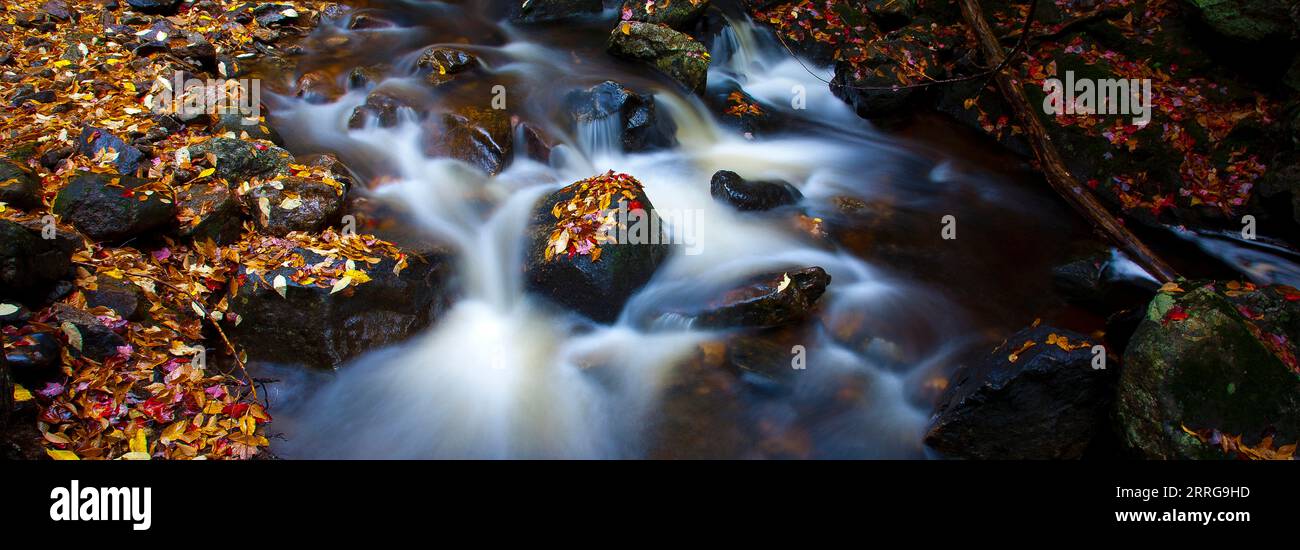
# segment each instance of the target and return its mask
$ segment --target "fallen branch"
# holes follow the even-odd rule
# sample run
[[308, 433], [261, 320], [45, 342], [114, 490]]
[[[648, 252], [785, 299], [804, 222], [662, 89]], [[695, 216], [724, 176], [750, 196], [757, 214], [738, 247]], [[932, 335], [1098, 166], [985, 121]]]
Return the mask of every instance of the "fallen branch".
[[[1080, 185], [1070, 173], [1028, 98], [1015, 77], [1005, 72], [999, 72], [994, 78], [1002, 94], [1020, 122], [1047, 179], [1054, 190], [1089, 220], [1100, 233], [1125, 251], [1131, 259], [1159, 281], [1164, 284], [1177, 278], [1177, 273], [1142, 242], [1106, 209], [1087, 189]], [[1001, 67], [1006, 60], [1003, 49], [984, 16], [977, 0], [959, 0], [963, 17], [975, 36], [988, 63]]]

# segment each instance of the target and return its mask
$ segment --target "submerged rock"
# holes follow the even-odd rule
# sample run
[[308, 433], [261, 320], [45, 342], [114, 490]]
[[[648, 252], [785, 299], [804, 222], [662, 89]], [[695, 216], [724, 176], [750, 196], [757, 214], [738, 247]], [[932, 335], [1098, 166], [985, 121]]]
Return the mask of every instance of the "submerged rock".
[[608, 51], [615, 56], [645, 63], [654, 67], [692, 92], [699, 94], [705, 90], [710, 59], [706, 48], [688, 35], [663, 26], [635, 21], [622, 21], [611, 33], [608, 43]]
[[516, 21], [530, 23], [563, 20], [600, 13], [603, 9], [603, 0], [517, 0], [518, 4], [510, 17]]
[[348, 123], [349, 128], [354, 129], [364, 128], [370, 120], [374, 120], [377, 126], [383, 128], [395, 127], [400, 119], [399, 114], [403, 108], [417, 112], [410, 102], [399, 95], [376, 91], [368, 94], [365, 102], [354, 109]]
[[425, 123], [423, 130], [424, 151], [426, 155], [437, 157], [448, 157], [463, 161], [489, 174], [498, 174], [509, 163], [513, 149], [513, 133], [507, 111], [487, 108], [464, 108], [458, 112], [446, 113], [432, 118]]
[[641, 95], [615, 81], [606, 81], [587, 89], [571, 91], [565, 98], [572, 119], [579, 125], [616, 124], [622, 149], [628, 152], [676, 146], [675, 125], [668, 117], [657, 114], [654, 95]]
[[41, 188], [40, 183], [32, 173], [21, 165], [8, 159], [0, 158], [0, 201], [10, 206], [25, 210], [33, 208], [39, 205]]
[[294, 231], [316, 232], [338, 220], [343, 210], [345, 199], [344, 189], [341, 184], [331, 185], [322, 181], [292, 176], [264, 181], [252, 186], [244, 196], [248, 209], [255, 213], [255, 221], [259, 228], [273, 235], [282, 236]]
[[[239, 275], [244, 282], [230, 299], [230, 312], [240, 316], [240, 321], [229, 333], [253, 359], [288, 364], [300, 364], [318, 368], [333, 368], [366, 351], [402, 341], [428, 326], [450, 300], [451, 255], [445, 249], [430, 247], [424, 250], [409, 252], [409, 265], [398, 274], [393, 273], [398, 261], [388, 256], [364, 268], [370, 281], [351, 285], [337, 292], [328, 286], [306, 285], [293, 279], [294, 267], [279, 267], [263, 273], [251, 273], [243, 266]], [[341, 265], [342, 259], [331, 259], [306, 249], [295, 249], [306, 265], [328, 262]], [[274, 286], [278, 276], [283, 278], [283, 298]]]
[[118, 242], [145, 234], [169, 225], [173, 221], [176, 206], [159, 190], [147, 191], [137, 189], [149, 185], [149, 181], [131, 176], [119, 176], [91, 173], [76, 178], [59, 192], [53, 204], [53, 212], [77, 228], [80, 232], [97, 241]]
[[1280, 443], [1294, 443], [1300, 435], [1300, 370], [1295, 343], [1300, 336], [1300, 293], [1291, 287], [1273, 286], [1258, 289], [1233, 283], [1233, 288], [1221, 283], [1181, 284], [1187, 291], [1161, 291], [1150, 303], [1125, 352], [1118, 403], [1122, 440], [1145, 457], [1161, 459], [1223, 457], [1222, 451], [1204, 443], [1190, 432], [1213, 431], [1240, 437], [1243, 444], [1255, 445], [1268, 433]]
[[676, 30], [683, 31], [688, 30], [708, 9], [710, 5], [709, 0], [625, 0], [620, 11], [622, 19], [641, 22], [666, 25]]
[[[657, 226], [651, 231], [645, 213], [653, 209], [639, 182], [630, 176], [612, 172], [580, 181], [560, 189], [542, 200], [535, 211], [529, 228], [525, 273], [526, 289], [600, 322], [612, 322], [617, 319], [628, 299], [648, 282], [669, 254], [670, 246]], [[623, 242], [611, 242], [598, 236], [603, 231], [617, 240], [620, 224], [627, 226]], [[626, 215], [617, 210], [619, 201], [627, 201]], [[601, 206], [615, 210], [602, 212]]]
[[1046, 326], [1038, 326], [1022, 330], [1011, 336], [989, 356], [958, 369], [940, 400], [925, 439], [926, 444], [947, 456], [977, 459], [1078, 459], [1104, 425], [1111, 387], [1108, 371], [1093, 369], [1093, 344], [1082, 335]]
[[745, 180], [734, 172], [723, 170], [713, 174], [710, 186], [710, 191], [713, 198], [731, 205], [740, 210], [749, 211], [769, 210], [781, 206], [796, 204], [803, 198], [802, 193], [790, 183], [778, 180], [773, 181]]

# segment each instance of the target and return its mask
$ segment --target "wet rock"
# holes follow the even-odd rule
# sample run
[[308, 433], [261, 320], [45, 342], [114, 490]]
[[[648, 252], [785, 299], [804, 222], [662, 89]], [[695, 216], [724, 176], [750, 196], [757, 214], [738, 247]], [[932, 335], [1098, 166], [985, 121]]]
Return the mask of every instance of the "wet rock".
[[1223, 457], [1219, 449], [1206, 445], [1184, 430], [1212, 430], [1241, 437], [1244, 444], [1256, 445], [1267, 432], [1280, 443], [1294, 443], [1300, 435], [1300, 370], [1295, 343], [1300, 333], [1300, 292], [1285, 286], [1229, 288], [1225, 283], [1181, 283], [1184, 292], [1160, 292], [1150, 303], [1125, 352], [1117, 406], [1122, 441], [1145, 457], [1161, 459]]
[[136, 172], [144, 155], [139, 149], [127, 143], [109, 131], [87, 125], [82, 131], [80, 138], [80, 145], [82, 154], [91, 158], [99, 154], [117, 154], [116, 160], [112, 162], [120, 174], [132, 174]]
[[287, 26], [293, 26], [307, 24], [303, 17], [290, 4], [272, 4], [268, 3], [259, 5], [253, 9], [252, 13], [258, 24], [264, 27]]
[[1151, 299], [1159, 285], [1152, 280], [1139, 278], [1124, 272], [1110, 253], [1101, 253], [1072, 261], [1052, 269], [1053, 286], [1071, 302], [1103, 314], [1145, 304]]
[[141, 320], [150, 308], [149, 302], [141, 288], [131, 282], [102, 275], [97, 277], [95, 290], [88, 290], [84, 292], [86, 299], [87, 306], [91, 308], [104, 307], [114, 311], [120, 318], [135, 321]]
[[181, 0], [125, 0], [128, 6], [145, 13], [152, 13], [167, 14], [174, 13], [181, 3]]
[[161, 192], [133, 192], [136, 188], [147, 185], [148, 181], [130, 176], [115, 176], [91, 173], [78, 177], [62, 189], [55, 199], [52, 210], [63, 220], [70, 223], [85, 235], [97, 241], [118, 242], [154, 231], [170, 224], [175, 215], [175, 205]]
[[18, 336], [12, 339], [12, 347], [5, 351], [4, 357], [14, 381], [30, 388], [39, 388], [42, 383], [61, 375], [62, 346], [57, 336], [50, 332], [34, 330], [27, 328], [20, 331]]
[[268, 122], [265, 116], [260, 116], [255, 120], [240, 113], [225, 113], [217, 116], [212, 126], [214, 134], [222, 134], [230, 132], [241, 139], [269, 141], [274, 144], [282, 147], [284, 142], [281, 136]]
[[10, 206], [25, 210], [31, 209], [40, 205], [40, 198], [41, 186], [35, 175], [21, 165], [8, 159], [0, 158], [0, 201]]
[[348, 79], [348, 86], [352, 89], [362, 89], [372, 85], [376, 84], [382, 80], [384, 75], [384, 68], [380, 66], [369, 66], [367, 67], [357, 67], [350, 71]]
[[736, 81], [728, 79], [725, 83], [710, 86], [709, 92], [705, 97], [705, 101], [716, 114], [717, 118], [722, 124], [738, 130], [749, 139], [781, 127], [781, 123], [770, 109], [764, 106], [756, 99], [744, 91]]
[[487, 108], [464, 108], [458, 112], [448, 113], [433, 117], [423, 125], [422, 136], [424, 154], [433, 157], [448, 157], [463, 161], [489, 174], [497, 174], [509, 163], [513, 148], [513, 134], [509, 116], [506, 111]]
[[189, 147], [188, 151], [191, 159], [199, 159], [211, 152], [217, 159], [215, 175], [230, 182], [242, 182], [255, 177], [270, 177], [288, 174], [288, 166], [293, 159], [289, 152], [279, 147], [258, 142], [232, 138], [219, 137]]
[[266, 181], [252, 186], [244, 197], [248, 209], [256, 214], [255, 221], [259, 228], [273, 235], [282, 236], [294, 231], [316, 232], [337, 221], [342, 212], [345, 199], [343, 187], [298, 177], [287, 177]]
[[552, 137], [539, 127], [527, 122], [519, 122], [516, 126], [518, 135], [522, 135], [523, 142], [521, 147], [528, 158], [544, 163], [549, 163], [551, 152], [556, 143]]
[[[399, 342], [419, 332], [431, 323], [451, 299], [452, 256], [444, 248], [409, 251], [409, 266], [398, 274], [392, 273], [397, 262], [387, 257], [365, 269], [371, 280], [331, 294], [331, 287], [303, 286], [289, 278], [283, 298], [273, 287], [275, 276], [292, 274], [292, 269], [280, 268], [264, 273], [250, 274], [242, 268], [240, 273], [248, 280], [230, 300], [230, 311], [241, 317], [241, 322], [230, 331], [232, 338], [256, 360], [324, 368], [338, 367], [347, 360], [369, 350]], [[310, 265], [328, 260], [310, 251], [299, 249], [297, 253]]]
[[349, 120], [349, 128], [356, 129], [364, 128], [369, 120], [374, 120], [377, 126], [383, 128], [390, 128], [396, 126], [400, 119], [399, 113], [404, 109], [415, 111], [410, 102], [395, 94], [377, 91], [369, 94], [364, 104], [355, 108]]
[[854, 63], [838, 61], [831, 87], [832, 93], [850, 105], [861, 118], [876, 118], [895, 113], [920, 92], [918, 88], [892, 88], [908, 84], [900, 81], [897, 75], [916, 73], [918, 69], [897, 67], [900, 59], [915, 60], [914, 65], [922, 67], [923, 77], [912, 74], [912, 78], [936, 79], [942, 76], [940, 70], [941, 64], [935, 59], [935, 50], [928, 35], [908, 28], [888, 34], [886, 39], [868, 44], [863, 53], [863, 59]]
[[430, 84], [437, 85], [447, 81], [456, 75], [478, 67], [479, 63], [477, 57], [459, 49], [447, 47], [431, 47], [423, 52], [417, 60], [416, 65], [417, 72], [426, 78]]
[[343, 88], [337, 84], [332, 76], [324, 71], [308, 71], [298, 78], [295, 84], [295, 95], [306, 99], [308, 103], [321, 104], [335, 101], [344, 94]]
[[616, 121], [623, 150], [629, 152], [676, 146], [675, 125], [668, 117], [658, 115], [653, 95], [642, 95], [614, 81], [606, 81], [589, 89], [572, 91], [566, 96], [566, 102], [572, 118], [577, 124], [597, 125]]
[[693, 326], [709, 328], [732, 328], [736, 327], [767, 328], [793, 324], [806, 318], [815, 303], [825, 291], [832, 278], [820, 267], [807, 267], [800, 269], [760, 275], [752, 278], [744, 284], [729, 290], [721, 296], [707, 304], [702, 311], [687, 315], [694, 320]]
[[1296, 30], [1296, 21], [1291, 18], [1289, 3], [1270, 0], [1185, 0], [1185, 4], [1191, 6], [1200, 19], [1221, 36], [1252, 43], [1281, 41], [1295, 38]]
[[742, 211], [761, 211], [798, 203], [803, 197], [801, 192], [794, 186], [788, 182], [776, 180], [775, 181], [745, 180], [734, 172], [723, 170], [715, 173], [711, 179], [710, 192], [714, 199], [727, 203]]
[[[616, 320], [628, 299], [648, 282], [669, 254], [672, 246], [665, 243], [662, 231], [653, 235], [643, 214], [633, 215], [637, 210], [652, 211], [653, 206], [637, 181], [629, 176], [611, 173], [574, 183], [553, 193], [542, 200], [534, 212], [528, 231], [529, 238], [525, 266], [525, 277], [528, 290], [600, 322], [611, 322]], [[606, 185], [615, 186], [633, 195], [624, 214], [614, 213], [615, 222], [628, 225], [626, 242], [618, 244], [610, 243], [595, 247], [584, 254], [576, 253], [589, 239], [586, 231], [576, 229], [562, 242], [574, 244], [557, 253], [551, 236], [558, 230], [556, 211], [567, 218], [565, 206], [581, 194]], [[614, 201], [624, 200], [620, 194]]]
[[727, 339], [723, 366], [734, 374], [751, 389], [762, 394], [775, 395], [787, 394], [791, 391], [796, 371], [792, 362], [793, 356], [791, 350], [796, 346], [812, 341], [812, 337], [804, 327], [783, 327], [771, 329], [743, 331]]
[[[1041, 325], [1019, 331], [1010, 337], [989, 356], [959, 368], [939, 402], [925, 439], [925, 443], [946, 456], [976, 459], [1073, 459], [1081, 456], [1105, 424], [1111, 384], [1107, 370], [1093, 369], [1093, 344], [1080, 334]], [[1065, 345], [1056, 344], [1065, 337]]]
[[648, 64], [673, 79], [692, 92], [699, 94], [705, 90], [710, 56], [704, 46], [687, 35], [663, 26], [633, 21], [624, 21], [615, 27], [609, 38], [607, 51], [616, 56]]
[[0, 220], [0, 295], [36, 308], [45, 304], [44, 298], [53, 293], [60, 280], [70, 276], [71, 256], [81, 242], [67, 231], [55, 231], [51, 239], [42, 238], [51, 234], [38, 223], [30, 226], [6, 220]]
[[242, 232], [242, 211], [240, 203], [233, 192], [225, 184], [217, 183], [196, 184], [178, 192], [178, 235], [198, 243], [210, 240], [219, 245], [226, 245], [238, 240]]
[[514, 21], [530, 23], [565, 20], [600, 13], [603, 9], [603, 0], [518, 0], [518, 5], [513, 11], [511, 17]]
[[[665, 1], [661, 0], [651, 3], [644, 0], [625, 0], [620, 11], [621, 19], [656, 24], [663, 24], [680, 31], [687, 31], [703, 15], [710, 5], [709, 0], [691, 0]], [[647, 11], [648, 7], [654, 11]]]

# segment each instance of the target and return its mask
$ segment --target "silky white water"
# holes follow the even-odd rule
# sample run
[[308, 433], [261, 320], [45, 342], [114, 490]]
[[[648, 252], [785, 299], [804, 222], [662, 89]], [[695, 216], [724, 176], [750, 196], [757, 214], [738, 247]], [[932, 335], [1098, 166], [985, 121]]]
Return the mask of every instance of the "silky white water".
[[[662, 393], [678, 368], [697, 353], [701, 343], [722, 337], [666, 318], [649, 325], [636, 321], [667, 304], [692, 304], [704, 289], [722, 288], [756, 274], [806, 266], [822, 266], [834, 279], [820, 303], [820, 325], [833, 327], [842, 316], [867, 316], [879, 333], [867, 351], [843, 345], [824, 328], [810, 332], [807, 368], [792, 375], [790, 393], [774, 400], [739, 398], [760, 410], [766, 430], [798, 429], [808, 433], [817, 457], [917, 457], [925, 454], [920, 443], [929, 407], [915, 398], [921, 385], [973, 337], [963, 315], [938, 292], [904, 280], [794, 228], [786, 219], [740, 212], [711, 199], [710, 175], [725, 168], [753, 178], [782, 178], [802, 188], [805, 208], [823, 207], [835, 195], [869, 199], [883, 192], [874, 182], [939, 174], [941, 165], [881, 139], [811, 75], [743, 20], [735, 20], [717, 48], [711, 80], [735, 77], [750, 94], [823, 131], [749, 138], [719, 124], [699, 100], [664, 85], [652, 88], [661, 115], [673, 118], [680, 147], [625, 155], [618, 145], [618, 126], [552, 126], [547, 129], [562, 140], [547, 165], [519, 155], [503, 173], [490, 177], [460, 162], [423, 156], [416, 117], [410, 112], [396, 128], [347, 129], [348, 116], [365, 100], [365, 91], [353, 91], [332, 103], [312, 104], [290, 97], [275, 97], [275, 118], [282, 133], [306, 148], [331, 151], [351, 165], [391, 176], [373, 195], [406, 206], [420, 225], [456, 249], [462, 296], [429, 330], [402, 344], [363, 355], [329, 375], [264, 365], [281, 382], [272, 386], [276, 424], [284, 438], [274, 441], [274, 453], [290, 458], [629, 458], [676, 443], [656, 439], [652, 427], [663, 420]], [[538, 200], [561, 186], [611, 169], [638, 177], [656, 209], [699, 212], [699, 255], [675, 254], [628, 305], [613, 326], [592, 325], [524, 294], [522, 278], [526, 225]], [[557, 76], [572, 72], [572, 54], [505, 25], [506, 45], [466, 47], [484, 60], [488, 80], [499, 76], [535, 92], [513, 94], [511, 101], [528, 103], [527, 112], [555, 111], [554, 89], [584, 88], [606, 79], [631, 79], [601, 66], [571, 77], [583, 85], [557, 86]], [[805, 416], [847, 379], [862, 390], [832, 413]], [[792, 89], [807, 91], [807, 110], [789, 109]], [[397, 75], [379, 85], [399, 89], [419, 84]], [[933, 337], [921, 344], [903, 342], [918, 326]], [[907, 346], [925, 348], [902, 359], [890, 350]]]

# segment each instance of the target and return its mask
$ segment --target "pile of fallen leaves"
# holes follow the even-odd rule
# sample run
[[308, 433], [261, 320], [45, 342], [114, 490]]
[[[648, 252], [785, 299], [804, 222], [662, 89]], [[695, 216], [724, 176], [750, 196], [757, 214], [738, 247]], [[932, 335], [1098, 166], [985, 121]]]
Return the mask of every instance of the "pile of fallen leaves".
[[1274, 447], [1273, 435], [1269, 435], [1262, 438], [1258, 445], [1250, 446], [1242, 441], [1242, 436], [1223, 433], [1216, 429], [1193, 430], [1184, 425], [1180, 427], [1184, 432], [1205, 444], [1216, 447], [1229, 456], [1245, 460], [1295, 460], [1295, 452], [1297, 447], [1295, 443]]
[[[76, 269], [75, 290], [50, 307], [34, 312], [26, 325], [4, 328], [4, 352], [34, 345], [33, 333], [56, 333], [62, 345], [62, 378], [39, 388], [15, 388], [16, 400], [35, 403], [47, 454], [55, 459], [252, 458], [267, 448], [266, 424], [271, 420], [243, 366], [243, 357], [226, 337], [226, 329], [243, 321], [225, 306], [247, 276], [286, 266], [296, 267], [295, 282], [339, 289], [371, 280], [365, 269], [387, 257], [398, 261], [396, 272], [405, 266], [405, 256], [394, 246], [370, 236], [337, 233], [332, 228], [317, 234], [291, 233], [283, 238], [261, 235], [246, 221], [242, 240], [228, 246], [164, 238], [145, 249], [84, 242], [72, 258]], [[150, 182], [131, 191], [139, 198], [159, 194], [169, 203], [189, 185], [213, 182], [217, 158], [189, 159], [188, 147], [215, 137], [205, 124], [162, 129], [155, 112], [179, 105], [161, 105], [160, 93], [178, 69], [205, 78], [233, 77], [241, 64], [252, 61], [267, 50], [254, 39], [278, 32], [261, 25], [264, 20], [313, 22], [323, 3], [312, 1], [249, 2], [207, 0], [205, 10], [184, 2], [173, 15], [147, 15], [85, 3], [74, 6], [59, 0], [18, 0], [5, 3], [0, 18], [7, 29], [0, 41], [0, 96], [9, 106], [0, 121], [0, 130], [10, 158], [31, 158], [25, 165], [40, 178], [42, 206], [25, 213], [0, 203], [0, 218], [31, 223], [45, 219], [54, 196], [71, 180], [87, 172], [115, 174], [124, 151], [102, 149], [92, 155], [78, 154], [82, 128], [93, 127], [122, 136], [151, 136], [135, 174]], [[139, 320], [126, 319], [108, 307], [90, 307], [85, 295], [110, 282], [137, 288], [149, 305]], [[81, 356], [82, 326], [107, 326], [127, 343], [101, 362]], [[344, 189], [327, 168], [290, 165], [291, 174]], [[196, 48], [211, 55], [213, 66], [194, 66], [174, 53]], [[326, 260], [309, 266], [294, 249], [318, 253]], [[219, 354], [234, 360], [225, 369], [213, 366]], [[199, 213], [181, 211], [179, 223], [192, 222]], [[243, 192], [253, 181], [223, 182]], [[134, 36], [133, 49], [112, 37]], [[247, 135], [223, 134], [270, 146]]]
[[615, 231], [627, 220], [618, 220], [617, 210], [610, 209], [615, 202], [626, 203], [628, 213], [643, 209], [637, 197], [642, 191], [642, 184], [630, 175], [610, 171], [605, 174], [588, 178], [573, 184], [574, 194], [568, 201], [557, 202], [551, 209], [556, 221], [544, 253], [545, 259], [549, 261], [560, 256], [572, 258], [578, 255], [589, 255], [592, 262], [598, 261], [602, 252], [601, 245], [616, 241]]

